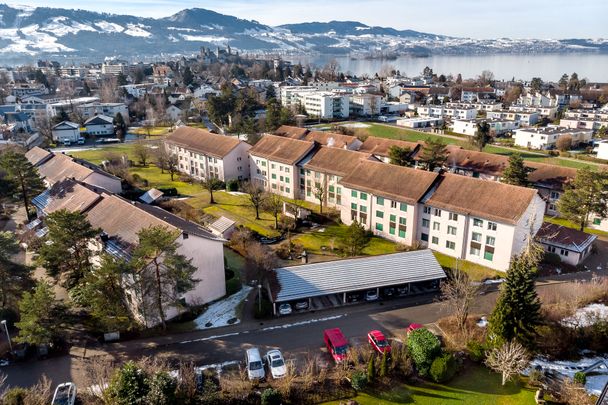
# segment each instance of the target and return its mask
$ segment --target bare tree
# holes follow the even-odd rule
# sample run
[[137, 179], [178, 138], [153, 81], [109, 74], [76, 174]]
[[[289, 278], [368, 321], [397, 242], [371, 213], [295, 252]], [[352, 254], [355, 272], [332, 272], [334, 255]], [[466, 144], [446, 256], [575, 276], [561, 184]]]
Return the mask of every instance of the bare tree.
[[46, 116], [42, 116], [36, 119], [36, 127], [39, 133], [43, 138], [46, 145], [50, 145], [53, 141], [52, 136], [52, 129], [53, 125], [51, 120]]
[[143, 166], [147, 166], [147, 164], [151, 155], [151, 151], [149, 147], [144, 143], [140, 141], [137, 141], [134, 146], [133, 149], [133, 154], [139, 159], [139, 163]]
[[313, 193], [315, 197], [319, 202], [320, 208], [320, 214], [324, 213], [323, 212], [323, 203], [325, 202], [326, 192], [326, 181], [324, 176], [324, 179], [322, 183], [315, 182], [315, 187], [314, 185]]
[[496, 372], [502, 373], [502, 384], [503, 386], [516, 375], [524, 371], [529, 366], [529, 356], [526, 350], [521, 344], [516, 341], [504, 343], [501, 347], [492, 349], [489, 353], [486, 360], [486, 365]]
[[210, 194], [210, 204], [215, 204], [215, 202], [213, 192], [220, 189], [222, 187], [223, 183], [222, 181], [216, 178], [213, 177], [209, 177], [205, 180], [201, 180], [201, 184]]
[[256, 215], [255, 219], [258, 220], [260, 219], [259, 214], [260, 209], [265, 199], [265, 191], [260, 185], [253, 182], [246, 182], [243, 187], [243, 191], [248, 195], [251, 206], [254, 208]]
[[156, 162], [157, 166], [161, 169], [161, 174], [164, 174], [164, 171], [167, 167], [167, 161], [169, 158], [169, 153], [163, 142], [160, 146], [156, 151]]
[[458, 327], [463, 331], [466, 327], [466, 321], [469, 314], [470, 307], [477, 294], [479, 287], [473, 284], [466, 273], [455, 268], [450, 274], [449, 280], [441, 284], [441, 296], [444, 305], [448, 308], [453, 310]]
[[278, 195], [274, 193], [268, 193], [264, 201], [263, 206], [264, 209], [271, 214], [272, 214], [275, 220], [275, 229], [279, 229], [279, 216], [282, 212], [283, 208], [283, 199]]
[[494, 73], [488, 70], [483, 70], [479, 77], [477, 81], [480, 86], [487, 86], [491, 84], [494, 80]]
[[573, 142], [572, 136], [566, 134], [561, 136], [557, 139], [556, 144], [557, 149], [561, 152], [566, 152], [570, 150], [572, 148]]
[[254, 277], [258, 280], [258, 283], [264, 280], [268, 272], [272, 270], [276, 265], [277, 258], [274, 252], [267, 247], [257, 242], [254, 242], [249, 245], [246, 252], [246, 258], [251, 261], [255, 268], [255, 273]]
[[115, 76], [111, 76], [104, 78], [101, 84], [100, 89], [100, 97], [102, 102], [106, 103], [115, 102], [119, 102], [119, 95], [117, 79]]
[[179, 173], [179, 169], [178, 156], [174, 154], [170, 153], [167, 158], [166, 163], [166, 169], [169, 173], [171, 177], [171, 181], [174, 181], [174, 178], [175, 174]]

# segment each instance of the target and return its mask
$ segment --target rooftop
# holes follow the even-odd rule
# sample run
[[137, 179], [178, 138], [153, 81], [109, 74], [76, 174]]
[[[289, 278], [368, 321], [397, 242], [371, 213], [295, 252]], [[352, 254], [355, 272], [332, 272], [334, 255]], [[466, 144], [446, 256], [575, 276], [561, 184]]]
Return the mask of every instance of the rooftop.
[[349, 259], [279, 268], [275, 271], [277, 283], [272, 293], [275, 302], [282, 302], [318, 296], [380, 287], [385, 286], [440, 279], [447, 277], [430, 249], [362, 258]]
[[36, 166], [43, 161], [43, 160], [52, 155], [51, 152], [50, 152], [37, 146], [33, 148], [26, 152], [25, 156], [28, 160], [33, 166]]
[[547, 244], [557, 245], [580, 253], [584, 251], [591, 243], [597, 239], [597, 236], [593, 235], [574, 229], [555, 224], [544, 222], [535, 237], [540, 241]]
[[433, 184], [439, 175], [437, 173], [420, 170], [377, 162], [369, 161], [362, 161], [352, 172], [343, 178], [340, 182], [343, 186], [361, 191], [367, 192], [394, 200], [415, 204], [422, 198]]
[[165, 142], [208, 155], [216, 157], [222, 158], [229, 154], [234, 148], [242, 142], [236, 138], [227, 136], [214, 134], [206, 130], [185, 126], [177, 129], [164, 139]]
[[314, 147], [314, 142], [303, 141], [274, 135], [266, 134], [250, 149], [250, 154], [253, 156], [264, 158], [269, 160], [291, 165], [295, 164], [307, 155]]
[[374, 137], [370, 136], [363, 143], [359, 149], [359, 152], [363, 152], [368, 153], [375, 155], [387, 157], [389, 156], [389, 151], [392, 146], [395, 146], [403, 148], [409, 148], [413, 152], [420, 147], [423, 143], [405, 141], [385, 138]]
[[309, 161], [304, 164], [304, 168], [320, 172], [333, 174], [339, 176], [345, 176], [354, 171], [357, 166], [362, 160], [369, 159], [371, 155], [364, 153], [342, 149], [332, 148], [324, 146], [319, 149]]

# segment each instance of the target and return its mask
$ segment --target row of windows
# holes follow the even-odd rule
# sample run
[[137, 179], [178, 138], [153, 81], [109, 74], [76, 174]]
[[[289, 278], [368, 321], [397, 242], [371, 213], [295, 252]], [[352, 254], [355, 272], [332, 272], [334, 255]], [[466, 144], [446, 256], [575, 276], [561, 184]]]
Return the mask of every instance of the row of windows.
[[[290, 179], [289, 177], [279, 176], [279, 180], [288, 184], [290, 183]], [[277, 179], [277, 175], [273, 173], [272, 175], [271, 173], [271, 178], [275, 180]]]

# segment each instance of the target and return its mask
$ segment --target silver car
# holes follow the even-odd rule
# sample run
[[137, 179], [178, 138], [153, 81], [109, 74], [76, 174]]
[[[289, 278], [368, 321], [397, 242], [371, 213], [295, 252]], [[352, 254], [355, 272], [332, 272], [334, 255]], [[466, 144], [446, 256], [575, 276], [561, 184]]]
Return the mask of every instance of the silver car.
[[52, 401], [52, 405], [74, 405], [76, 400], [76, 393], [77, 389], [75, 384], [71, 382], [67, 382], [61, 384], [56, 387]]
[[276, 350], [271, 350], [267, 352], [266, 357], [266, 363], [268, 366], [270, 373], [274, 379], [284, 378], [287, 372], [287, 367], [285, 363], [284, 359], [280, 351], [275, 349]]

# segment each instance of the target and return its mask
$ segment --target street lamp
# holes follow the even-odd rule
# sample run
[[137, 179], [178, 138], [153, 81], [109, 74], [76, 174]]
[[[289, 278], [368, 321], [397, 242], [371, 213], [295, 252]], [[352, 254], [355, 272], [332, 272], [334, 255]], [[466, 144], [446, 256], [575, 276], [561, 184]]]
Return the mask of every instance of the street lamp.
[[262, 285], [260, 284], [257, 285], [258, 289], [258, 295], [259, 309], [259, 313], [261, 313], [261, 297]]
[[11, 354], [13, 351], [12, 344], [10, 336], [7, 325], [7, 321], [6, 320], [2, 320], [0, 323], [1, 324], [3, 325], [6, 333], [9, 345], [10, 350]]

